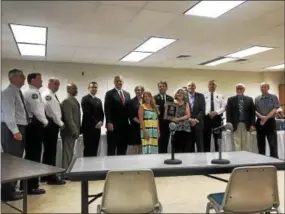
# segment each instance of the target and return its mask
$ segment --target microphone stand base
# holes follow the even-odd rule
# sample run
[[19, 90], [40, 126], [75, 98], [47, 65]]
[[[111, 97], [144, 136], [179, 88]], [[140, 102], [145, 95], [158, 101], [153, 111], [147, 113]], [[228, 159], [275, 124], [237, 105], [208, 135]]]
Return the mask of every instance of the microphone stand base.
[[230, 161], [225, 159], [214, 159], [210, 162], [213, 164], [230, 164]]
[[168, 159], [164, 161], [164, 164], [173, 165], [183, 164], [182, 163], [182, 161], [178, 159]]

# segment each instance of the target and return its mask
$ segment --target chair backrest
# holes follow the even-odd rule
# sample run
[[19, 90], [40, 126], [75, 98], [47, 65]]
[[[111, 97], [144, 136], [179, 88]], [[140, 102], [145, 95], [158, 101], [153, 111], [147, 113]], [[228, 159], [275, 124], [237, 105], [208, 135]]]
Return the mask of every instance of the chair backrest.
[[158, 197], [154, 177], [152, 170], [137, 170], [135, 171], [109, 171], [106, 178], [103, 195], [102, 202], [102, 210], [106, 213], [148, 213], [152, 211], [158, 202]]
[[278, 208], [279, 206], [279, 198], [277, 178], [277, 169], [273, 166], [254, 166], [250, 167], [245, 167], [235, 168], [232, 173], [229, 180], [226, 190], [223, 202], [223, 209], [225, 212], [244, 213], [257, 212], [261, 212], [269, 209], [273, 207]]

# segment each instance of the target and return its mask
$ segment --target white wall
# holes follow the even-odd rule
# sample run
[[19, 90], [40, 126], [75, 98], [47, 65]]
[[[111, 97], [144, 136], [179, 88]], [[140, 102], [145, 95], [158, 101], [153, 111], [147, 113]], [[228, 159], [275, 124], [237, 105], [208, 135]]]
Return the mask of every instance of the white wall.
[[[67, 63], [41, 62], [13, 60], [4, 60], [2, 62], [2, 89], [8, 85], [7, 72], [13, 68], [18, 68], [23, 70], [27, 74], [31, 72], [38, 72], [42, 73], [44, 82], [43, 83], [44, 87], [46, 87], [48, 78], [52, 76], [58, 77], [61, 81], [61, 87], [58, 93], [59, 100], [66, 98], [66, 84], [70, 81], [75, 82], [77, 85], [79, 90], [78, 97], [79, 101], [87, 92], [87, 86], [90, 81], [96, 81], [99, 85], [98, 97], [104, 100], [104, 95], [107, 90], [113, 88], [113, 77], [116, 75], [123, 75], [125, 83], [124, 89], [130, 92], [133, 97], [135, 92], [133, 90], [136, 85], [142, 85], [148, 90], [155, 94], [157, 93], [157, 83], [161, 80], [167, 80], [169, 87], [168, 94], [172, 95], [177, 88], [185, 85], [191, 80], [196, 82], [198, 92], [207, 92], [207, 82], [212, 79], [216, 80], [218, 85], [217, 91], [222, 93], [226, 98], [235, 94], [235, 87], [236, 83], [241, 82], [246, 85], [246, 94], [253, 97], [259, 94], [259, 85], [264, 79], [266, 76], [266, 80], [270, 80], [271, 87], [276, 95], [276, 87], [278, 93], [278, 84], [275, 79], [279, 80], [282, 72], [277, 72], [275, 78], [271, 79], [268, 76], [258, 72], [248, 72], [216, 71], [181, 69], [153, 68], [132, 67], [120, 66], [85, 64]], [[84, 76], [82, 76], [82, 72], [84, 72]], [[22, 88], [25, 90], [26, 86]]]

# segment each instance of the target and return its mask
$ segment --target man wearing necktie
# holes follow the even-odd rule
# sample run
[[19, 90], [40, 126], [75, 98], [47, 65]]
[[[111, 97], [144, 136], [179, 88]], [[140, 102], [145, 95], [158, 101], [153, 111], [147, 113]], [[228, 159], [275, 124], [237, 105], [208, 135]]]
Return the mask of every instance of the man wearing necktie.
[[74, 83], [70, 83], [67, 85], [67, 89], [68, 97], [62, 101], [61, 105], [62, 113], [62, 118], [65, 125], [64, 129], [61, 131], [62, 143], [62, 164], [63, 168], [67, 169], [69, 166], [73, 158], [74, 152], [74, 145], [80, 134], [81, 124], [81, 116], [80, 105], [76, 98], [77, 92], [77, 87]]
[[190, 147], [189, 145], [190, 151], [188, 152], [195, 152], [195, 145], [196, 143], [197, 152], [202, 152], [204, 151], [203, 144], [203, 132], [204, 126], [205, 106], [205, 98], [203, 94], [201, 93], [196, 92], [196, 85], [193, 81], [188, 83], [188, 88], [187, 99], [189, 102], [190, 106], [191, 118], [189, 119], [191, 123], [191, 134]]
[[[206, 152], [210, 152], [211, 148], [211, 142], [212, 130], [217, 127], [221, 126], [222, 122], [222, 117], [226, 107], [226, 102], [223, 96], [215, 91], [217, 86], [215, 81], [211, 80], [208, 84], [208, 88], [209, 92], [205, 93], [205, 98], [206, 106], [205, 110], [204, 127], [204, 151]], [[222, 137], [215, 133], [213, 133], [214, 140], [215, 146], [215, 150], [218, 151], [218, 138]]]
[[155, 95], [154, 98], [156, 104], [159, 108], [159, 123], [160, 133], [160, 137], [158, 140], [159, 153], [167, 153], [168, 144], [170, 135], [169, 125], [170, 121], [164, 119], [165, 108], [165, 104], [168, 102], [172, 103], [174, 102], [174, 98], [166, 94], [166, 93], [168, 86], [166, 81], [160, 81], [158, 84], [158, 86], [159, 94]]
[[[26, 127], [28, 123], [28, 115], [24, 98], [22, 93], [20, 89], [24, 84], [25, 80], [25, 76], [21, 70], [17, 69], [13, 69], [9, 71], [8, 76], [10, 83], [2, 92], [1, 96], [2, 100], [2, 104], [1, 113], [2, 117], [1, 130], [1, 140], [3, 152], [21, 158], [23, 157], [25, 142]], [[11, 183], [2, 184], [1, 193], [1, 199], [4, 201], [12, 201], [22, 199], [22, 193], [15, 190], [16, 182]]]
[[[41, 162], [42, 150], [42, 146], [44, 135], [44, 128], [47, 127], [48, 123], [45, 112], [45, 107], [39, 90], [42, 86], [42, 75], [39, 73], [30, 73], [27, 77], [27, 81], [29, 85], [29, 90], [25, 91], [24, 95], [27, 105], [27, 110], [31, 121], [28, 125], [26, 131], [25, 159], [37, 162]], [[38, 195], [39, 194], [45, 194], [45, 190], [40, 188], [39, 187], [39, 178], [28, 179], [28, 194]], [[22, 183], [21, 186], [22, 189]]]
[[234, 143], [235, 151], [240, 151], [244, 150], [247, 151], [252, 152], [252, 148], [251, 141], [250, 132], [254, 130], [255, 118], [255, 108], [254, 103], [252, 98], [244, 95], [245, 88], [244, 84], [240, 83], [236, 85], [236, 96], [231, 96], [233, 97], [228, 98], [226, 109], [226, 116], [227, 122], [231, 123], [233, 126]]
[[114, 83], [115, 87], [107, 92], [105, 96], [104, 108], [105, 112], [106, 121], [107, 135], [107, 142], [108, 146], [107, 153], [109, 155], [125, 155], [127, 150], [129, 131], [129, 127], [128, 112], [126, 104], [130, 99], [130, 93], [122, 89], [123, 85], [123, 80], [122, 76], [116, 76], [114, 79]]
[[[49, 78], [47, 89], [42, 93], [42, 98], [45, 105], [45, 111], [47, 118], [49, 122], [48, 126], [44, 130], [44, 138], [43, 142], [44, 148], [43, 158], [42, 162], [45, 164], [55, 166], [56, 164], [57, 145], [58, 139], [59, 129], [64, 129], [64, 124], [62, 121], [62, 115], [61, 110], [60, 103], [55, 93], [59, 90], [60, 82], [57, 78]], [[65, 181], [61, 179], [55, 175], [50, 175], [52, 176], [47, 176], [41, 179], [42, 182], [47, 182], [47, 184], [56, 185], [60, 185], [65, 184]]]

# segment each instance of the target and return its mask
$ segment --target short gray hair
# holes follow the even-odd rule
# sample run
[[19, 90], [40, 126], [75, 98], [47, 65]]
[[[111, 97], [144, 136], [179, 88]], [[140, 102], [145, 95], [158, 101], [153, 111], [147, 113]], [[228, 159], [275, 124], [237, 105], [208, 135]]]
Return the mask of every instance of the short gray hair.
[[51, 83], [58, 81], [59, 83], [59, 79], [55, 77], [50, 77], [52, 78], [49, 78], [48, 82]]
[[260, 85], [261, 87], [265, 85], [267, 85], [269, 88], [269, 84], [266, 82], [262, 82]]
[[15, 76], [18, 76], [23, 74], [23, 71], [19, 69], [13, 69], [8, 72], [8, 77], [9, 79]]
[[136, 86], [134, 90], [135, 93], [139, 88], [143, 91], [142, 92], [143, 94], [145, 90], [144, 87], [145, 86], [138, 85], [140, 86]]
[[245, 88], [245, 85], [242, 83], [238, 83], [237, 85], [236, 83], [236, 88], [239, 87]]

